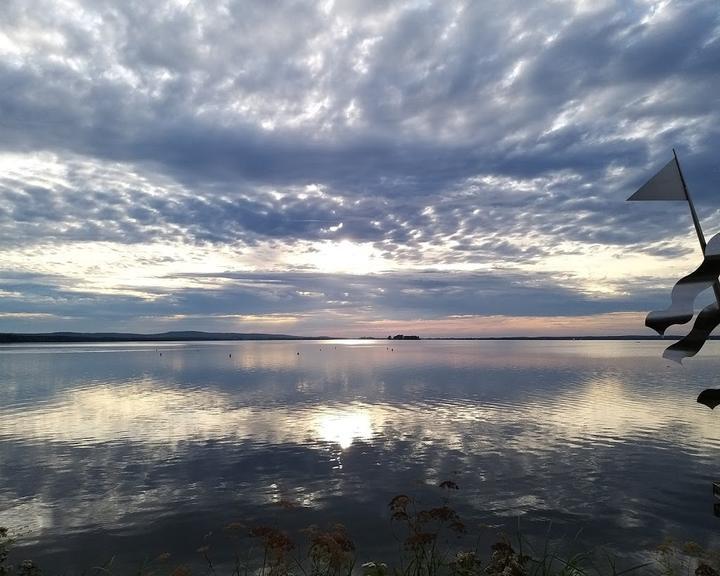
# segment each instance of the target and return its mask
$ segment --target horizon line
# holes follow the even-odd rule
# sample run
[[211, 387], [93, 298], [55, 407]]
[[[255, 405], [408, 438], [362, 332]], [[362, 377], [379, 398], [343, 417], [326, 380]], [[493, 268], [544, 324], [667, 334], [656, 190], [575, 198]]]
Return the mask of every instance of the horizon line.
[[[357, 336], [299, 335], [256, 332], [213, 332], [193, 330], [178, 330], [172, 331], [146, 333], [124, 332], [92, 332], [70, 331], [36, 332], [0, 332], [0, 344], [25, 343], [53, 343], [163, 341], [202, 341], [301, 340], [382, 340], [408, 341], [423, 340], [462, 340], [466, 341], [477, 340], [653, 340], [664, 341], [681, 339], [680, 335], [619, 334], [613, 335], [516, 335], [494, 336], [431, 336], [396, 334], [391, 337], [366, 335]], [[720, 336], [713, 336], [709, 338], [716, 341]]]

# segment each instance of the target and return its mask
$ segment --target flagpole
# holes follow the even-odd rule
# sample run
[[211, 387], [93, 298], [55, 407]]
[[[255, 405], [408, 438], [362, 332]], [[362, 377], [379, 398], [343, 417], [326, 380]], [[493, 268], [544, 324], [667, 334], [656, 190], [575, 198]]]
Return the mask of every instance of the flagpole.
[[[703, 254], [705, 254], [706, 242], [697, 214], [683, 175], [675, 149], [673, 147], [673, 153], [680, 177], [686, 199], [689, 205], [694, 225]], [[718, 305], [720, 306], [720, 282], [716, 279], [713, 284], [713, 288]]]

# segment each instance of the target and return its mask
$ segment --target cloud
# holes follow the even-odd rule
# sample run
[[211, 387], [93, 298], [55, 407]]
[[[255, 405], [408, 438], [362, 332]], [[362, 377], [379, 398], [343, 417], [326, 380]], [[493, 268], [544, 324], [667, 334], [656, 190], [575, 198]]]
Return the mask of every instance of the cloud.
[[[413, 282], [428, 293], [389, 303], [384, 312], [408, 316], [425, 307], [427, 315], [509, 310], [505, 295], [529, 314], [558, 314], [555, 300], [583, 303], [566, 308], [580, 314], [643, 309], [648, 296], [629, 292], [634, 279], [623, 271], [642, 254], [655, 267], [650, 281], [677, 273], [675, 261], [696, 251], [685, 206], [625, 205], [624, 200], [678, 149], [708, 235], [720, 224], [710, 193], [717, 180], [718, 110], [712, 96], [719, 92], [720, 18], [712, 1], [602, 3], [562, 2], [541, 5], [519, 0], [496, 5], [459, 2], [339, 2], [321, 4], [224, 2], [214, 6], [175, 2], [139, 3], [10, 1], [0, 7], [4, 28], [0, 38], [0, 196], [0, 241], [9, 274], [21, 271], [79, 278], [71, 262], [43, 263], [42, 252], [53, 246], [71, 254], [78, 247], [104, 254], [107, 244], [125, 252], [128, 271], [161, 259], [138, 247], [174, 246], [160, 251], [186, 273], [205, 272], [194, 258], [221, 252], [224, 264], [213, 272], [233, 270], [334, 272], [306, 256], [343, 241], [374, 257], [370, 272], [413, 272]], [[297, 308], [247, 299], [247, 314], [311, 313], [304, 299], [289, 299]], [[526, 282], [540, 274], [548, 297], [508, 288], [518, 276]], [[176, 300], [203, 307], [218, 291], [176, 295]], [[483, 273], [505, 277], [505, 288], [488, 295]], [[157, 269], [135, 291], [150, 293], [167, 271]], [[438, 287], [423, 280], [422, 270], [448, 271]], [[590, 272], [569, 268], [600, 253], [601, 261]], [[33, 296], [5, 306], [31, 313]], [[591, 302], [589, 283], [614, 296]], [[469, 305], [472, 281], [484, 296]], [[134, 303], [124, 302], [126, 317], [138, 313]], [[303, 285], [301, 292], [321, 292], [323, 287]], [[95, 274], [110, 275], [101, 261]]]
[[641, 310], [664, 307], [668, 294], [650, 283], [635, 283], [635, 298], [629, 301], [624, 294], [584, 294], [558, 285], [552, 274], [534, 275], [506, 271], [493, 273], [456, 272], [449, 276], [446, 272], [430, 270], [363, 275], [309, 272], [267, 272], [181, 273], [168, 278], [168, 284], [148, 287], [114, 285], [112, 289], [77, 286], [71, 278], [18, 278], [1, 283], [0, 320], [16, 330], [30, 322], [45, 330], [97, 330], [96, 326], [112, 325], [118, 329], [145, 332], [178, 329], [202, 329], [218, 331], [265, 332], [337, 336], [386, 336], [385, 332], [412, 331], [428, 336], [462, 334], [467, 336], [541, 334], [612, 333], [612, 322], [621, 333], [643, 333]]

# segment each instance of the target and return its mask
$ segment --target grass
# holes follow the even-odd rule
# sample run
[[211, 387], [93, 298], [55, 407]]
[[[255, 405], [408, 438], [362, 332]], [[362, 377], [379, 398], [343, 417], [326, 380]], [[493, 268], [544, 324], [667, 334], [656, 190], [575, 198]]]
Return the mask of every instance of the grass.
[[[347, 529], [339, 524], [323, 528], [310, 526], [302, 531], [302, 541], [293, 540], [289, 534], [278, 526], [261, 525], [247, 526], [241, 523], [231, 523], [222, 530], [224, 545], [217, 557], [212, 533], [207, 534], [196, 551], [203, 567], [198, 569], [175, 563], [169, 553], [147, 560], [130, 572], [116, 568], [114, 558], [102, 566], [88, 567], [82, 574], [96, 576], [184, 576], [204, 575], [255, 576], [495, 576], [621, 576], [640, 571], [660, 576], [720, 576], [720, 552], [706, 550], [692, 542], [681, 544], [668, 539], [658, 547], [653, 562], [621, 568], [611, 555], [606, 554], [602, 566], [596, 565], [596, 554], [584, 553], [565, 556], [561, 544], [552, 544], [549, 535], [541, 542], [542, 546], [536, 550], [530, 541], [519, 534], [513, 538], [501, 534], [484, 557], [478, 549], [478, 538], [470, 534], [446, 495], [434, 507], [420, 507], [415, 498], [403, 494], [395, 496], [388, 505], [391, 524], [398, 549], [391, 563], [371, 561], [358, 564], [358, 553]], [[0, 527], [0, 576], [41, 576], [49, 574], [29, 560], [11, 563], [11, 552], [14, 542], [7, 529]], [[440, 486], [447, 494], [458, 487], [453, 481], [444, 481]], [[476, 545], [468, 547], [467, 541], [474, 541]]]

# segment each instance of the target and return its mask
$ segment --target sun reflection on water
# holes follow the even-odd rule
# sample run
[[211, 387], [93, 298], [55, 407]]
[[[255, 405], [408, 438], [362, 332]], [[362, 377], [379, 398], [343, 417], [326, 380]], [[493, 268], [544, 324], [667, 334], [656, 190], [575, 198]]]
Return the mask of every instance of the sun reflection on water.
[[317, 438], [324, 442], [337, 443], [344, 450], [350, 447], [355, 440], [371, 441], [373, 437], [373, 420], [368, 410], [337, 410], [319, 414], [314, 419], [314, 426]]

